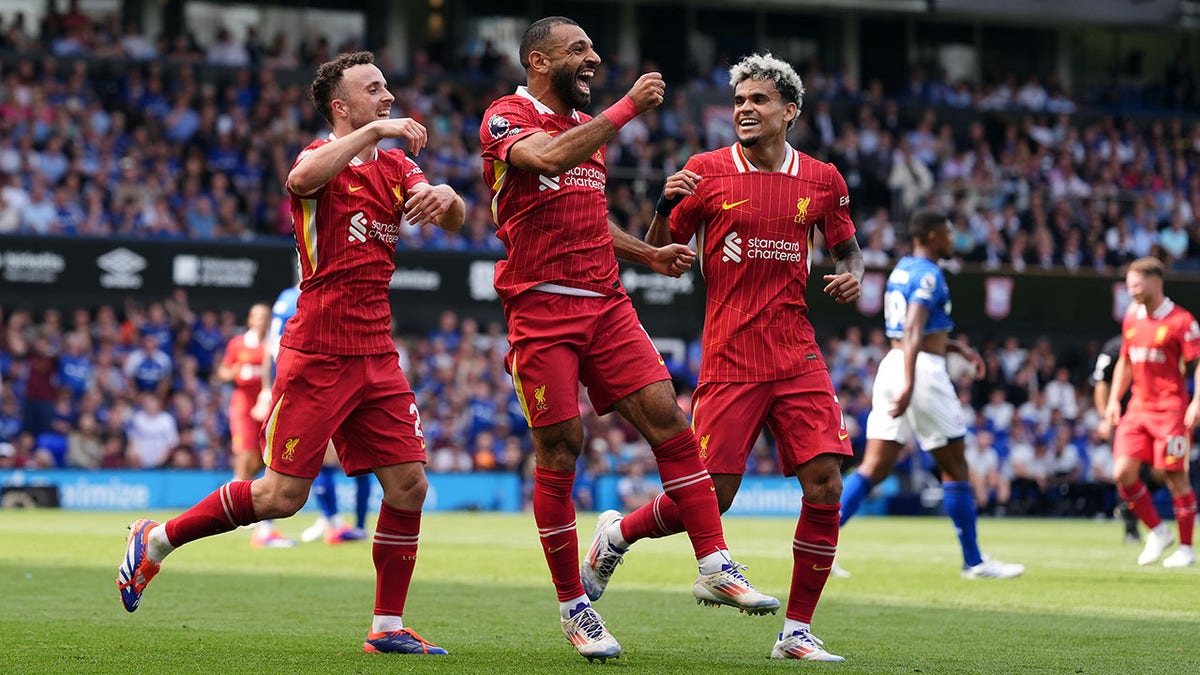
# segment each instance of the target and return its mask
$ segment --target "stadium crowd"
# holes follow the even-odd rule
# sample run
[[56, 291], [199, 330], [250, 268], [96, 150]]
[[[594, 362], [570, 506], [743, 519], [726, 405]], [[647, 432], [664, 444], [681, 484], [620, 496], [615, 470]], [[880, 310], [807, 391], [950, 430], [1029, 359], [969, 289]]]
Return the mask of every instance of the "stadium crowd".
[[[291, 234], [283, 181], [297, 153], [325, 129], [297, 76], [332, 54], [333, 45], [315, 35], [293, 46], [283, 34], [267, 44], [253, 32], [239, 42], [226, 30], [204, 48], [188, 37], [152, 40], [131, 26], [69, 13], [51, 16], [36, 40], [21, 20], [0, 29], [3, 75], [0, 79], [0, 233], [237, 240]], [[890, 92], [876, 79], [863, 86], [812, 63], [805, 70], [805, 111], [789, 137], [796, 147], [835, 164], [847, 178], [868, 264], [885, 265], [906, 246], [895, 230], [918, 205], [937, 204], [951, 211], [956, 224], [956, 248], [962, 259], [992, 266], [1105, 269], [1153, 252], [1178, 265], [1196, 268], [1200, 243], [1196, 220], [1200, 212], [1200, 123], [1179, 113], [1137, 118], [1080, 113], [1058, 83], [1007, 73], [993, 83], [951, 82], [915, 68], [906, 87]], [[433, 183], [449, 183], [466, 198], [469, 209], [467, 226], [455, 234], [409, 227], [401, 247], [499, 250], [480, 168], [478, 131], [484, 104], [513, 89], [520, 76], [507, 56], [485, 49], [452, 73], [417, 51], [405, 72], [392, 69], [396, 113], [423, 121], [431, 136], [420, 161]], [[732, 129], [725, 102], [727, 63], [670, 88], [666, 105], [626, 126], [608, 151], [612, 213], [636, 234], [649, 222], [660, 182], [694, 152], [732, 142]], [[596, 75], [597, 110], [610, 103], [640, 72], [614, 59]], [[1195, 113], [1195, 76], [1180, 66], [1180, 98], [1175, 108]], [[48, 56], [31, 55], [40, 44]]]
[[[0, 28], [0, 234], [232, 240], [292, 235], [284, 179], [297, 153], [325, 128], [298, 79], [279, 75], [318, 64], [343, 47], [315, 37], [293, 46], [285, 38], [236, 40], [226, 31], [204, 48], [185, 37], [152, 40], [133, 26], [69, 13], [53, 16], [37, 34], [20, 19]], [[1157, 254], [1177, 267], [1200, 270], [1200, 124], [1175, 113], [1137, 119], [1082, 112], [1057, 83], [1008, 75], [991, 85], [948, 81], [916, 69], [902, 91], [886, 91], [878, 80], [864, 86], [809, 65], [804, 113], [790, 135], [795, 147], [835, 163], [850, 187], [864, 258], [869, 266], [886, 267], [907, 250], [900, 224], [919, 205], [938, 204], [953, 214], [958, 260], [993, 267], [1109, 270], [1135, 257]], [[216, 383], [212, 370], [229, 338], [243, 330], [241, 318], [224, 309], [190, 307], [184, 291], [161, 302], [35, 313], [0, 304], [0, 468], [226, 467], [230, 386]], [[1087, 377], [1097, 344], [1081, 354], [1071, 345], [999, 335], [978, 343], [989, 368], [984, 381], [960, 381], [963, 405], [973, 423], [968, 444], [980, 506], [998, 512], [1110, 514], [1115, 500], [1107, 441], [1097, 434]], [[531, 477], [528, 429], [503, 364], [503, 328], [449, 312], [430, 334], [395, 338], [421, 409], [431, 471], [514, 471]], [[484, 104], [511, 90], [520, 77], [509, 58], [486, 50], [450, 74], [418, 52], [405, 73], [393, 68], [396, 114], [418, 118], [429, 130], [429, 143], [418, 159], [432, 182], [452, 185], [468, 202], [467, 225], [457, 234], [433, 228], [405, 228], [400, 247], [500, 251], [480, 170], [478, 131]], [[610, 204], [615, 218], [636, 236], [650, 222], [661, 181], [695, 152], [733, 142], [727, 107], [728, 72], [719, 65], [670, 90], [666, 105], [629, 123], [608, 150]], [[887, 349], [881, 329], [849, 326], [821, 341], [857, 449], [861, 450], [874, 370]], [[577, 499], [587, 509], [595, 477], [616, 471], [628, 474], [621, 491], [635, 507], [651, 451], [631, 427], [613, 416], [598, 418], [581, 402], [589, 440], [577, 481]], [[622, 92], [636, 72], [614, 60], [597, 72], [594, 90]], [[694, 342], [685, 361], [669, 364], [684, 400], [695, 383], [700, 350]], [[764, 437], [753, 454], [751, 473], [776, 474], [770, 443]], [[1176, 107], [1196, 109], [1194, 77], [1187, 77]], [[611, 95], [597, 97], [596, 110], [611, 104]]]
[[[183, 290], [162, 302], [76, 310], [65, 316], [53, 309], [37, 315], [22, 309], [0, 315], [0, 468], [229, 468], [228, 400], [233, 388], [213, 376], [228, 339], [246, 329], [231, 311], [191, 308]], [[1109, 514], [1114, 503], [1109, 444], [1097, 432], [1088, 376], [1097, 345], [1055, 344], [1046, 337], [1027, 345], [1014, 336], [991, 337], [977, 344], [988, 366], [986, 378], [974, 382], [969, 373], [959, 372], [960, 401], [971, 424], [968, 447], [980, 507], [998, 513]], [[445, 311], [437, 327], [425, 335], [395, 336], [403, 366], [416, 392], [429, 453], [430, 472], [506, 471], [532, 478], [530, 441], [525, 418], [502, 363], [507, 344], [502, 327]], [[579, 468], [576, 496], [584, 509], [592, 503], [595, 478], [615, 472], [627, 477], [620, 489], [631, 505], [652, 495], [642, 482], [652, 459], [648, 444], [616, 414], [597, 418], [583, 396], [579, 402], [589, 440]], [[855, 450], [862, 452], [873, 377], [887, 347], [882, 329], [851, 325], [821, 340]], [[685, 410], [698, 373], [699, 340], [691, 342], [686, 359], [667, 361]], [[778, 475], [770, 438], [763, 436], [751, 457], [750, 474]], [[918, 465], [898, 468], [900, 476], [931, 476], [922, 453], [912, 453]], [[915, 492], [923, 487], [919, 479], [906, 486]]]

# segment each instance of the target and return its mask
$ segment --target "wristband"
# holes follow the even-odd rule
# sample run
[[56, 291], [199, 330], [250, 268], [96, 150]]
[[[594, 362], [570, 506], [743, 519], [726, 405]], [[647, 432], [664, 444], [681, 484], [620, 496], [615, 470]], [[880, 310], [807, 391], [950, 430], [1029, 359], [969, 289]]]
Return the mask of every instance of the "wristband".
[[620, 129], [639, 114], [637, 107], [633, 100], [630, 96], [626, 95], [600, 114], [610, 121], [616, 129]]
[[669, 199], [664, 193], [660, 197], [657, 203], [655, 210], [657, 214], [665, 218], [669, 218], [672, 210], [681, 200], [681, 196], [677, 196]]

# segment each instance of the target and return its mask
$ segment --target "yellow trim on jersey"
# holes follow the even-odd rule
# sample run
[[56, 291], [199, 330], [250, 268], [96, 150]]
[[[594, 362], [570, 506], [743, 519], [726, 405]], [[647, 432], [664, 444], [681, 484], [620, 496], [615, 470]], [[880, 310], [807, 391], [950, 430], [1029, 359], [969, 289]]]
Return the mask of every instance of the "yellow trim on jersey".
[[264, 464], [270, 468], [272, 457], [272, 450], [274, 446], [274, 440], [278, 416], [286, 396], [282, 394], [268, 417], [266, 425], [265, 442], [263, 453]]
[[504, 184], [507, 172], [507, 164], [498, 160], [494, 165], [494, 179], [491, 187], [494, 195], [491, 205], [492, 218], [494, 223], [499, 227], [500, 223], [498, 216], [498, 207], [500, 192]]
[[522, 410], [528, 424], [532, 427], [530, 412], [527, 404], [517, 366], [517, 354], [514, 347], [511, 369], [515, 393], [517, 394]]
[[302, 242], [302, 248], [308, 260], [310, 270], [315, 271], [318, 263], [317, 252], [317, 236], [315, 219], [317, 210], [317, 199], [301, 199], [302, 215], [302, 221], [300, 225], [300, 236], [297, 241]]

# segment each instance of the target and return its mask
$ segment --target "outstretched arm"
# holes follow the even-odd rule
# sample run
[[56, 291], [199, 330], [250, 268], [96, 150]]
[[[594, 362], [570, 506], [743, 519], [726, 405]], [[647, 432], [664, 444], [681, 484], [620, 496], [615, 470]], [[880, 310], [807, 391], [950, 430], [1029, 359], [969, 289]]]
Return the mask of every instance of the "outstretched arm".
[[608, 223], [609, 230], [613, 237], [614, 252], [619, 259], [642, 264], [663, 275], [674, 277], [679, 277], [690, 268], [695, 259], [695, 252], [683, 244], [670, 243], [660, 246], [654, 246], [627, 233], [610, 219]]

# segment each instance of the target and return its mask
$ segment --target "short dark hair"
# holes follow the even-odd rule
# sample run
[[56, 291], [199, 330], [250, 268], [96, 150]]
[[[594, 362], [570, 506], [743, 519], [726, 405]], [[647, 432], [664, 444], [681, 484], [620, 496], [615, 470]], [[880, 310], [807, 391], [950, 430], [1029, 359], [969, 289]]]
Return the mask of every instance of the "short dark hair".
[[947, 217], [945, 213], [939, 209], [933, 208], [925, 208], [919, 210], [914, 213], [910, 221], [909, 231], [912, 238], [917, 239], [924, 239], [932, 232], [946, 223]]
[[1162, 261], [1157, 258], [1151, 256], [1147, 256], [1132, 261], [1129, 265], [1129, 270], [1138, 272], [1145, 276], [1156, 276], [1161, 279], [1165, 278], [1165, 266]]
[[552, 29], [558, 25], [570, 25], [579, 26], [577, 22], [569, 18], [561, 16], [549, 16], [536, 21], [527, 28], [522, 37], [519, 48], [519, 57], [520, 63], [524, 68], [529, 69], [529, 56], [532, 51], [542, 51], [546, 48]]
[[332, 125], [333, 121], [331, 106], [334, 99], [344, 94], [341, 90], [344, 71], [353, 66], [374, 63], [374, 54], [370, 51], [354, 51], [340, 54], [335, 58], [319, 66], [310, 88], [310, 98], [324, 119]]

